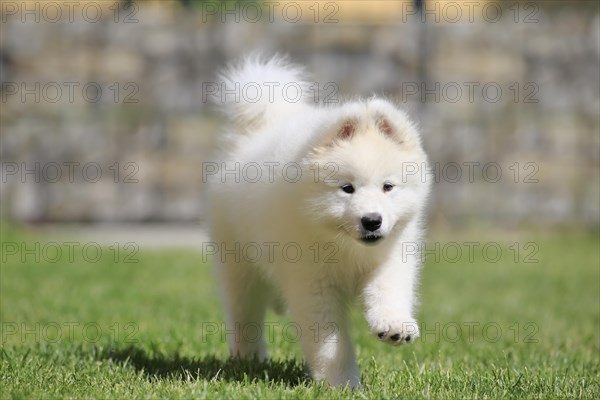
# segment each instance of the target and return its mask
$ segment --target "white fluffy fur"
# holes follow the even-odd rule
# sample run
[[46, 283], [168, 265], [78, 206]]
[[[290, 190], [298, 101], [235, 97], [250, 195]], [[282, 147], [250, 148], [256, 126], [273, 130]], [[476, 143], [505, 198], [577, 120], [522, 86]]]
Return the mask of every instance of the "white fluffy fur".
[[[406, 115], [390, 102], [376, 98], [328, 107], [311, 104], [308, 98], [296, 103], [287, 102], [277, 91], [272, 101], [266, 98], [267, 86], [265, 96], [257, 102], [244, 101], [244, 96], [225, 102], [223, 110], [232, 123], [222, 137], [222, 150], [218, 159], [221, 170], [213, 175], [208, 194], [209, 215], [212, 239], [218, 247], [214, 259], [221, 282], [227, 316], [227, 328], [237, 333], [228, 335], [231, 353], [241, 357], [267, 357], [265, 340], [250, 340], [244, 336], [244, 328], [253, 324], [262, 326], [267, 306], [284, 303], [300, 331], [302, 347], [314, 379], [327, 381], [331, 386], [360, 386], [359, 373], [346, 320], [346, 305], [356, 298], [362, 301], [365, 317], [376, 339], [392, 344], [408, 343], [418, 336], [418, 327], [414, 317], [419, 261], [415, 255], [403, 253], [404, 243], [421, 241], [421, 222], [428, 192], [428, 184], [420, 179], [420, 174], [402, 175], [404, 163], [422, 166], [427, 162], [417, 131]], [[305, 90], [310, 85], [300, 80], [303, 71], [279, 58], [263, 61], [253, 57], [221, 75], [229, 88], [246, 83], [278, 82], [280, 89], [285, 83], [296, 82]], [[361, 239], [369, 234], [361, 225], [361, 218], [368, 213], [380, 213], [383, 225], [373, 234], [383, 237], [378, 242], [367, 244]], [[283, 253], [283, 247], [290, 244], [303, 251], [299, 261]], [[301, 166], [302, 177], [295, 183], [296, 167], [283, 171], [284, 165]], [[258, 260], [254, 251], [250, 257], [241, 250], [253, 247], [263, 250]], [[350, 194], [340, 188], [351, 183], [356, 191]], [[256, 165], [261, 166], [261, 178], [256, 180]], [[382, 190], [386, 182], [394, 185], [391, 191]], [[241, 171], [251, 164], [246, 177]]]

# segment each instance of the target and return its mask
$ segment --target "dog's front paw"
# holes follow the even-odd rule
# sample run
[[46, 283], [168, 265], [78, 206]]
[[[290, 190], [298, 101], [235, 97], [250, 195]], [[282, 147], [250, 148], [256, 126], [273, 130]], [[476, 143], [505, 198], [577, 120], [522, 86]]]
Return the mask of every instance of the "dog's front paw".
[[411, 318], [397, 319], [381, 320], [371, 324], [371, 330], [378, 338], [380, 340], [393, 345], [398, 345], [413, 342], [419, 335], [419, 328], [417, 322]]

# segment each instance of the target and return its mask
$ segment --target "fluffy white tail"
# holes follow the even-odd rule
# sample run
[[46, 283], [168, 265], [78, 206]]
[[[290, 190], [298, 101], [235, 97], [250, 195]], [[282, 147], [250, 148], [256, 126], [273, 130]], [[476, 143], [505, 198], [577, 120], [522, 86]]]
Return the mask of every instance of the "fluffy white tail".
[[246, 58], [238, 65], [231, 66], [219, 75], [220, 83], [219, 94], [216, 101], [227, 118], [241, 131], [251, 131], [266, 125], [268, 121], [278, 119], [297, 109], [299, 104], [305, 103], [309, 95], [309, 84], [304, 78], [305, 73], [302, 68], [292, 64], [285, 57], [277, 56], [266, 60], [256, 56], [251, 56]]

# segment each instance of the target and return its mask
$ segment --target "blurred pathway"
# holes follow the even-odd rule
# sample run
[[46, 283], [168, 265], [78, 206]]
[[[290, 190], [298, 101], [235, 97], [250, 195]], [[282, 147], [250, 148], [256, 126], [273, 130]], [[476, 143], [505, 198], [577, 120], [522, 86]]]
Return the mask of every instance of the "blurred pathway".
[[164, 224], [158, 223], [140, 224], [105, 223], [101, 224], [54, 224], [37, 227], [35, 229], [56, 239], [84, 242], [92, 242], [108, 246], [117, 243], [122, 244], [132, 242], [141, 247], [195, 248], [200, 250], [204, 242], [208, 241], [208, 236], [201, 225], [185, 224]]

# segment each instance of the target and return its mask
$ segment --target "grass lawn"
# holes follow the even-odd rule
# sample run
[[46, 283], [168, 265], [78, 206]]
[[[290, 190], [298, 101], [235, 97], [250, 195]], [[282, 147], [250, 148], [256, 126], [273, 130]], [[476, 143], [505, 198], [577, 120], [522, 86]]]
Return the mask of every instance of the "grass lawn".
[[[423, 336], [411, 346], [389, 347], [371, 336], [357, 309], [353, 330], [364, 389], [353, 392], [332, 390], [307, 378], [298, 344], [285, 318], [269, 315], [273, 328], [269, 345], [272, 361], [266, 365], [229, 361], [226, 343], [218, 332], [223, 316], [210, 263], [194, 250], [141, 250], [134, 255], [131, 247], [103, 248], [101, 257], [96, 257], [94, 245], [83, 251], [58, 239], [4, 231], [2, 239], [0, 384], [1, 398], [76, 398], [171, 397], [204, 398], [487, 398], [510, 397], [535, 398], [600, 398], [600, 281], [599, 236], [587, 234], [560, 234], [529, 238], [521, 234], [517, 248], [506, 239], [498, 261], [491, 248], [486, 256], [478, 247], [471, 261], [467, 253], [454, 262], [456, 248], [442, 244], [438, 252], [429, 256], [423, 270], [419, 316]], [[60, 247], [44, 245], [44, 241], [60, 242]]]

